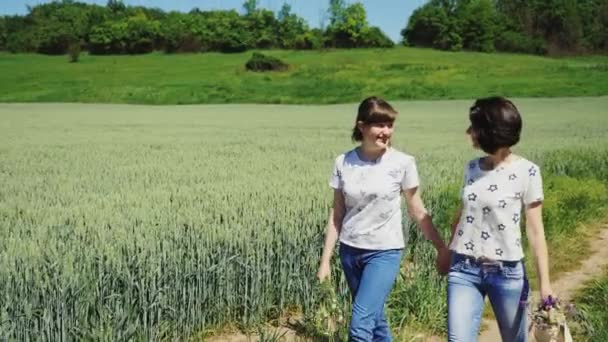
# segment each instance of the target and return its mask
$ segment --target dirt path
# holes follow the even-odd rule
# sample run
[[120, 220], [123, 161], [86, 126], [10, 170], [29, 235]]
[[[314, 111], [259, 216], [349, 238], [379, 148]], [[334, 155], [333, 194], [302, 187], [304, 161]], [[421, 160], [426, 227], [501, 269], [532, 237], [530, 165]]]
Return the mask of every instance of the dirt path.
[[[280, 341], [291, 342], [306, 341], [306, 339], [302, 337], [297, 337], [296, 332], [288, 328], [282, 327], [280, 328], [270, 328], [266, 331], [268, 335], [267, 340], [276, 340]], [[240, 333], [235, 334], [230, 334], [222, 335], [204, 339], [205, 342], [257, 342], [261, 340], [260, 336], [256, 334], [248, 335], [250, 336]]]
[[[606, 247], [608, 243], [608, 223], [603, 223], [595, 238], [590, 241], [590, 256], [575, 270], [561, 274], [557, 280], [552, 283], [553, 290], [556, 294], [564, 303], [570, 301], [575, 291], [602, 271], [602, 268], [608, 264], [608, 248]], [[479, 338], [478, 342], [500, 342], [501, 340], [498, 327], [495, 321], [485, 321], [488, 329], [482, 332]], [[533, 301], [537, 301], [539, 296], [537, 292], [533, 292]]]

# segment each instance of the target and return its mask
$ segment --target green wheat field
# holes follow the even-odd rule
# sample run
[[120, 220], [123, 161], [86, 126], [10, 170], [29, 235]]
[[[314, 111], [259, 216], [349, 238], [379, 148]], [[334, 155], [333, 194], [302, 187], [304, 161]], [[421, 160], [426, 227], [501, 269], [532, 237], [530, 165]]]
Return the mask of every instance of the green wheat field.
[[[315, 274], [321, 249], [326, 219], [332, 196], [327, 183], [335, 156], [354, 147], [349, 138], [357, 103], [336, 105], [200, 105], [166, 106], [75, 104], [0, 104], [0, 340], [165, 340], [197, 338], [224, 326], [249, 327], [290, 315], [306, 317], [318, 306]], [[607, 201], [608, 165], [608, 97], [513, 99], [523, 114], [524, 131], [516, 152], [542, 165], [547, 196], [545, 219], [548, 240], [568, 236], [574, 222], [599, 216]], [[444, 234], [454, 214], [465, 161], [480, 154], [469, 146], [465, 132], [471, 100], [401, 102], [388, 100], [399, 110], [393, 146], [416, 157], [421, 176], [424, 201]], [[408, 221], [409, 245], [403, 271], [388, 303], [389, 319], [396, 332], [410, 330], [441, 334], [445, 326], [444, 281], [434, 271], [434, 251]], [[336, 259], [334, 286], [346, 309], [347, 293]]]

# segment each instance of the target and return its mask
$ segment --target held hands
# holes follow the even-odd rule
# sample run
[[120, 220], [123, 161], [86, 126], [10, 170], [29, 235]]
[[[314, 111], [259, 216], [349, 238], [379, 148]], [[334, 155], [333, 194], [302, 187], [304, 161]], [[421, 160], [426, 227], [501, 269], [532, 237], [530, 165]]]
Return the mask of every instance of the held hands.
[[450, 250], [446, 247], [445, 246], [437, 250], [437, 254], [436, 265], [437, 270], [440, 275], [446, 275], [449, 271], [451, 259], [451, 255]]

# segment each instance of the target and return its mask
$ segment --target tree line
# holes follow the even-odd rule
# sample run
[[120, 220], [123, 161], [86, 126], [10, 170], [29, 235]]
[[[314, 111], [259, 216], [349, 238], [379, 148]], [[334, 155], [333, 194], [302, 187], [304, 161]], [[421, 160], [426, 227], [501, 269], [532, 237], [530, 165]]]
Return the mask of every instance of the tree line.
[[[301, 49], [391, 47], [395, 45], [380, 29], [369, 24], [364, 6], [360, 2], [348, 3], [344, 0], [329, 0], [328, 23], [324, 28], [311, 28], [305, 20], [292, 12], [291, 8], [286, 2], [277, 13], [259, 7], [259, 0], [245, 0], [242, 13], [235, 10], [200, 11], [197, 7], [186, 13], [136, 6], [127, 6], [120, 0], [108, 0], [105, 6], [83, 3], [72, 0], [60, 0], [30, 7], [26, 15], [0, 16], [0, 50], [15, 52], [35, 52], [49, 54], [64, 54], [74, 48], [87, 50], [93, 54], [135, 54], [155, 51], [176, 52], [239, 52], [251, 49]], [[540, 54], [565, 54], [602, 53], [608, 51], [608, 0], [431, 0], [414, 11], [401, 34], [405, 45], [455, 51], [464, 50], [487, 52], [501, 51]]]
[[243, 5], [243, 14], [233, 10], [200, 11], [197, 7], [186, 13], [136, 6], [128, 6], [119, 0], [108, 0], [105, 6], [87, 4], [70, 0], [61, 0], [29, 7], [26, 15], [0, 16], [0, 49], [15, 52], [35, 52], [49, 54], [65, 54], [74, 44], [94, 54], [129, 54], [146, 53], [157, 50], [169, 52], [204, 52], [208, 51], [239, 52], [251, 49], [304, 49], [378, 47], [391, 47], [395, 44], [378, 28], [369, 25], [365, 9], [361, 3], [346, 4], [344, 0], [331, 0], [328, 13], [329, 23], [325, 29], [310, 28], [306, 21], [292, 12], [289, 4], [285, 2], [278, 13], [258, 7], [259, 0], [247, 0]]
[[464, 49], [469, 50], [487, 52], [501, 51], [540, 54], [567, 54], [600, 53], [608, 51], [608, 0], [431, 0], [413, 12], [406, 27], [401, 33], [406, 45], [426, 47], [456, 51]]

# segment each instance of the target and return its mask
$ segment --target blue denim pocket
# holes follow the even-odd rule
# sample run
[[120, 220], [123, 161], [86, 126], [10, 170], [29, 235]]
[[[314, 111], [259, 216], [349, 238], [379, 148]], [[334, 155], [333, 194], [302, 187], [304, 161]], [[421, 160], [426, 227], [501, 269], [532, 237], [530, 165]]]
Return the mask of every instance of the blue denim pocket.
[[466, 265], [466, 264], [465, 260], [452, 260], [452, 262], [450, 266], [449, 272], [460, 272]]
[[519, 262], [514, 265], [503, 265], [502, 268], [502, 274], [505, 278], [510, 279], [523, 279], [525, 275], [524, 267], [522, 262]]
[[450, 268], [449, 272], [457, 272], [469, 274], [473, 275], [477, 275], [479, 272], [479, 266], [473, 263], [465, 256], [460, 254], [454, 253], [452, 259]]

